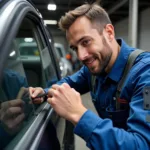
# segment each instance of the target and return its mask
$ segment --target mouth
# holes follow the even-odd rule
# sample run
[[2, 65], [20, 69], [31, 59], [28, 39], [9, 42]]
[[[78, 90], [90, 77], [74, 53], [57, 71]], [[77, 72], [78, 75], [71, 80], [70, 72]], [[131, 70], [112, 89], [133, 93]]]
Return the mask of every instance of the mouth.
[[97, 58], [93, 58], [89, 59], [85, 61], [84, 62], [85, 65], [90, 67], [91, 66], [92, 66], [96, 59]]

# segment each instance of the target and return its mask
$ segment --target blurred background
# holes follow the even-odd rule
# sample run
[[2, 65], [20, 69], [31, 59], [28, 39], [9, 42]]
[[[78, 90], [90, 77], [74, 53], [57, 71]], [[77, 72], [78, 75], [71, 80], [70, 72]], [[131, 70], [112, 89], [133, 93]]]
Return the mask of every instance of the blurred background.
[[[43, 18], [48, 30], [52, 36], [55, 44], [56, 49], [64, 55], [62, 56], [66, 58], [64, 59], [68, 59], [73, 66], [73, 71], [74, 71], [78, 70], [81, 66], [80, 62], [77, 59], [75, 53], [70, 50], [69, 47], [68, 43], [65, 36], [65, 33], [61, 31], [60, 30], [58, 26], [58, 22], [61, 17], [62, 16], [68, 11], [73, 9], [85, 3], [86, 2], [91, 3], [96, 2], [100, 4], [108, 13], [113, 24], [115, 28], [116, 36], [116, 38], [122, 37], [129, 45], [143, 49], [149, 49], [150, 21], [149, 17], [150, 11], [150, 0], [30, 0], [40, 12]], [[58, 47], [59, 44], [59, 49]]]
[[44, 20], [48, 27], [48, 30], [51, 32], [55, 42], [63, 44], [66, 51], [67, 50], [68, 52], [68, 44], [66, 40], [65, 35], [64, 33], [60, 31], [57, 24], [61, 16], [65, 14], [65, 12], [66, 12], [75, 8], [85, 3], [86, 2], [92, 3], [94, 2], [98, 2], [108, 13], [115, 28], [116, 33], [116, 37], [120, 37], [124, 38], [125, 41], [132, 46], [138, 47], [144, 49], [149, 49], [149, 45], [150, 21], [149, 17], [150, 11], [150, 0], [31, 0], [42, 14]]

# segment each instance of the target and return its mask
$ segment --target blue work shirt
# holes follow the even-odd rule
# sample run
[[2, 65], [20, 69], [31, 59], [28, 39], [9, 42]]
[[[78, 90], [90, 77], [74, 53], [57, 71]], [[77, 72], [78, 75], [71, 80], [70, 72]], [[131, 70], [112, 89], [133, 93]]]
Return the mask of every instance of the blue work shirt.
[[[143, 88], [149, 86], [150, 86], [150, 53], [146, 52], [139, 55], [136, 59], [133, 66], [128, 74], [127, 78], [124, 84], [122, 89], [120, 98], [128, 101], [129, 105], [129, 115], [126, 122], [127, 129], [120, 128], [113, 125], [113, 121], [107, 117], [107, 113], [105, 118], [104, 110], [114, 103], [112, 102], [116, 92], [117, 86], [123, 74], [123, 71], [126, 65], [128, 57], [135, 48], [129, 47], [123, 40], [119, 39], [117, 41], [121, 47], [120, 52], [115, 63], [112, 68], [109, 74], [104, 74], [97, 76], [96, 80], [95, 89], [95, 93], [92, 92], [91, 79], [91, 74], [86, 66], [83, 66], [79, 71], [74, 74], [59, 81], [57, 84], [67, 83], [73, 88], [80, 93], [83, 94], [91, 90], [91, 95], [95, 106], [99, 116], [89, 110], [85, 112], [74, 129], [74, 133], [78, 135], [83, 138], [86, 142], [88, 147], [93, 150], [112, 150], [110, 149], [119, 150], [126, 150], [124, 149], [138, 150], [136, 149], [145, 150], [150, 149], [150, 123], [146, 119], [147, 115], [150, 115], [150, 110], [144, 110], [143, 103]], [[45, 89], [46, 91], [49, 89]]]

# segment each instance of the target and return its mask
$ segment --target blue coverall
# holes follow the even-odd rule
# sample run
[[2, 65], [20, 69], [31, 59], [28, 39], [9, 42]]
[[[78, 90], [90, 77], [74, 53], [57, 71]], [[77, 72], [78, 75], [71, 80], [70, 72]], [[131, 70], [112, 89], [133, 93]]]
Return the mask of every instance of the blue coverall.
[[[147, 115], [150, 115], [150, 110], [144, 110], [143, 103], [144, 100], [143, 95], [143, 88], [149, 86], [150, 86], [150, 52], [145, 52], [139, 55], [136, 59], [133, 66], [130, 71], [124, 84], [121, 94], [120, 98], [128, 101], [129, 105], [128, 112], [129, 110], [129, 115], [125, 123], [127, 127], [126, 129], [123, 127], [117, 127], [117, 125], [113, 125], [113, 120], [105, 117], [105, 113], [108, 113], [104, 110], [114, 104], [112, 102], [116, 92], [117, 86], [122, 76], [124, 68], [125, 68], [129, 54], [136, 48], [129, 47], [122, 39], [118, 39], [117, 41], [121, 47], [119, 55], [109, 74], [103, 74], [97, 77], [95, 87], [95, 93], [92, 92], [91, 79], [91, 74], [86, 66], [83, 66], [79, 71], [74, 74], [59, 81], [57, 84], [68, 83], [69, 85], [80, 93], [83, 94], [91, 90], [91, 95], [95, 106], [99, 116], [98, 116], [88, 109], [83, 115], [74, 129], [74, 133], [78, 135], [84, 139], [88, 147], [93, 150], [146, 150], [150, 149], [150, 122], [146, 121]], [[46, 93], [49, 89], [45, 89]], [[118, 116], [120, 115], [118, 112]], [[125, 116], [121, 116], [122, 118]]]

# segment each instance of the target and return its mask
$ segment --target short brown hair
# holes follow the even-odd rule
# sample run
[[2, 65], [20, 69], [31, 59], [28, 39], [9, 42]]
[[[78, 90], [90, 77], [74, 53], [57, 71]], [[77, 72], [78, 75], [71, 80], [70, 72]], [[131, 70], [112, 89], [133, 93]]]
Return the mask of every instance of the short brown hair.
[[76, 19], [82, 16], [84, 16], [88, 18], [92, 23], [97, 25], [98, 24], [99, 29], [98, 29], [101, 34], [103, 27], [107, 24], [111, 24], [110, 18], [109, 17], [107, 13], [102, 7], [95, 3], [92, 4], [84, 4], [80, 6], [73, 10], [66, 13], [65, 16], [62, 16], [59, 22], [59, 26], [61, 30], [65, 31], [69, 29], [69, 27], [73, 24]]

